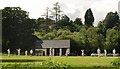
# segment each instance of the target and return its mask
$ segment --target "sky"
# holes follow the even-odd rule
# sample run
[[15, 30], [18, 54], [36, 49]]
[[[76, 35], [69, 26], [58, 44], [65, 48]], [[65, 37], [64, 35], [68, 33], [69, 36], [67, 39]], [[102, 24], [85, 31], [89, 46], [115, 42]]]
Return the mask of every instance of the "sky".
[[44, 14], [46, 7], [52, 8], [53, 7], [53, 3], [54, 4], [57, 2], [59, 2], [60, 5], [62, 10], [63, 10], [63, 13], [70, 17], [71, 20], [73, 20], [78, 17], [83, 19], [82, 20], [84, 23], [84, 16], [87, 9], [91, 8], [92, 11], [95, 19], [94, 25], [96, 26], [98, 23], [98, 22], [103, 20], [107, 14], [107, 13], [112, 11], [113, 12], [118, 11], [118, 3], [120, 0], [0, 0], [0, 9], [3, 9], [5, 7], [18, 7], [18, 6], [22, 8], [24, 10], [28, 12], [29, 12], [29, 16], [30, 18], [34, 18], [36, 19], [40, 17]]

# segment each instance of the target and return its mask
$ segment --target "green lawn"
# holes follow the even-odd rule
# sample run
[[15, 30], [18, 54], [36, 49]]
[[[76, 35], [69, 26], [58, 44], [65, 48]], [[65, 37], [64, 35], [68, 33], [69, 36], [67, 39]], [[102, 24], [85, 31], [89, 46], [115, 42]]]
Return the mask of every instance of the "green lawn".
[[65, 57], [67, 56], [60, 56], [62, 57], [58, 56], [50, 56], [52, 57], [48, 56], [19, 56], [13, 55], [9, 57], [7, 55], [3, 55], [1, 61], [2, 59], [2, 65], [7, 64], [17, 64], [15, 63], [22, 64], [34, 64], [32, 63], [37, 64], [42, 64], [42, 63], [50, 60], [51, 57], [51, 60], [57, 63], [67, 64], [74, 67], [85, 67], [100, 66], [104, 66], [111, 67], [112, 66], [111, 63], [113, 61], [119, 57], [99, 57], [101, 58], [88, 56], [83, 57], [79, 56], [71, 56]]

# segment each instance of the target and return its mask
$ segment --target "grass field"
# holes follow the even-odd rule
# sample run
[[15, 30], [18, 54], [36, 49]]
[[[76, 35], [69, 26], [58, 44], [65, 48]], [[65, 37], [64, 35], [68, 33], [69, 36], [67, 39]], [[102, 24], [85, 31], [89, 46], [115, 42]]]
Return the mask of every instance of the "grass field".
[[83, 57], [79, 56], [71, 56], [65, 57], [67, 56], [60, 56], [62, 57], [58, 56], [19, 56], [13, 55], [9, 57], [6, 55], [4, 55], [0, 57], [2, 57], [0, 60], [2, 60], [2, 65], [13, 64], [20, 64], [18, 65], [30, 64], [34, 66], [35, 67], [40, 66], [38, 65], [43, 65], [41, 64], [48, 61], [52, 61], [56, 63], [66, 64], [71, 66], [74, 67], [92, 67], [97, 66], [108, 67], [112, 67], [111, 62], [117, 59], [119, 57], [99, 57], [101, 58], [88, 56]]

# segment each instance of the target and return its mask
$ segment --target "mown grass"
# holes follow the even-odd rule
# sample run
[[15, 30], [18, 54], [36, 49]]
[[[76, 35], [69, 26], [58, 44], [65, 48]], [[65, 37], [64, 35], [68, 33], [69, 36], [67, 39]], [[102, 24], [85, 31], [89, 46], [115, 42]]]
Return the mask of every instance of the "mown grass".
[[35, 67], [44, 67], [48, 66], [47, 67], [51, 66], [55, 67], [53, 66], [64, 67], [70, 67], [68, 66], [76, 68], [79, 67], [83, 67], [81, 68], [85, 67], [92, 68], [90, 67], [95, 68], [101, 68], [101, 67], [106, 69], [105, 67], [109, 67], [111, 68], [108, 68], [109, 69], [112, 68], [110, 69], [115, 69], [111, 67], [114, 67], [115, 66], [112, 66], [111, 62], [117, 59], [119, 57], [99, 57], [101, 58], [88, 56], [83, 57], [79, 56], [71, 56], [65, 57], [67, 56], [60, 56], [62, 57], [58, 56], [19, 56], [13, 55], [9, 57], [7, 55], [3, 55], [1, 59], [0, 60], [2, 60], [2, 63], [1, 63], [5, 68], [5, 66], [9, 66], [16, 67], [18, 65], [22, 67], [22, 66]]

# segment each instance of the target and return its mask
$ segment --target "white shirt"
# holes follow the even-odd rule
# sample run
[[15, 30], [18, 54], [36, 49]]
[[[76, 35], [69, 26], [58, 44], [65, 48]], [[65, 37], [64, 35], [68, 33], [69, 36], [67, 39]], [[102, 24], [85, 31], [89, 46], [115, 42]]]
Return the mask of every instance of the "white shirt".
[[30, 54], [33, 54], [33, 50], [30, 50]]

